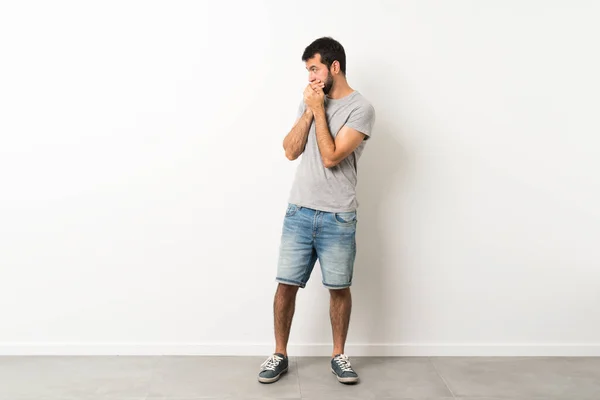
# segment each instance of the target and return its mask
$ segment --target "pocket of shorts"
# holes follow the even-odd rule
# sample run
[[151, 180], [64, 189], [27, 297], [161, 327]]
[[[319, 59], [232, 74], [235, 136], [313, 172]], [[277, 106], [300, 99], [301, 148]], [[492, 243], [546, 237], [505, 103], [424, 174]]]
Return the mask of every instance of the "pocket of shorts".
[[289, 203], [286, 212], [286, 217], [290, 217], [294, 215], [297, 211], [299, 206]]
[[351, 211], [353, 212], [340, 212], [334, 213], [334, 218], [337, 223], [345, 225], [348, 225], [356, 223], [357, 219], [357, 215], [356, 211]]

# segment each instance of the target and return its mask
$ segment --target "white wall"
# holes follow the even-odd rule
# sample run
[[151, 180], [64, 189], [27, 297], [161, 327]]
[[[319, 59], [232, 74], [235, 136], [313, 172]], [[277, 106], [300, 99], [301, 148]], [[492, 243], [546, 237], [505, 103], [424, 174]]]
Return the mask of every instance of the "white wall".
[[[359, 217], [353, 312], [347, 351], [351, 355], [600, 355], [600, 156], [600, 57], [597, 49], [599, 5], [591, 1], [420, 1], [324, 2], [270, 2], [9, 2], [0, 8], [0, 354], [268, 354], [273, 350], [272, 307], [276, 261], [285, 205], [297, 163], [286, 160], [280, 143], [293, 122], [307, 77], [301, 57], [304, 47], [317, 37], [331, 34], [347, 48], [349, 83], [371, 100], [377, 111], [376, 131], [359, 164]], [[290, 345], [293, 355], [330, 354], [328, 292], [321, 286], [318, 264], [307, 288], [300, 292]]]

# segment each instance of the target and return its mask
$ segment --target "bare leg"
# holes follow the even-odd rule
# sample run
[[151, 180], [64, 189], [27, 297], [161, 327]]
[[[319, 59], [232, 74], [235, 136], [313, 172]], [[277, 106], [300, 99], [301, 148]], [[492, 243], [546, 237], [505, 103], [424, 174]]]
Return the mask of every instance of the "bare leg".
[[332, 357], [338, 354], [343, 354], [349, 326], [352, 302], [350, 288], [343, 289], [330, 289], [330, 314], [334, 345]]
[[276, 348], [275, 352], [283, 354], [287, 357], [287, 346], [291, 328], [292, 321], [295, 309], [295, 305], [296, 295], [299, 288], [298, 286], [288, 285], [279, 283], [274, 300], [274, 318], [275, 332]]

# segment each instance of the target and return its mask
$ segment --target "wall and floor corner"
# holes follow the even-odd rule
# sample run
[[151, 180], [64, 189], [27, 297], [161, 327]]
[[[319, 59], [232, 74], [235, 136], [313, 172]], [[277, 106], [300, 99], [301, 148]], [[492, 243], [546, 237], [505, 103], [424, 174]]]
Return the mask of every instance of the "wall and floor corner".
[[[0, 108], [0, 354], [182, 354], [265, 355], [273, 350], [272, 306], [274, 278], [282, 219], [296, 164], [285, 159], [280, 142], [290, 128], [307, 79], [301, 57], [304, 47], [317, 37], [331, 34], [347, 48], [349, 83], [371, 101], [377, 110], [376, 128], [359, 164], [358, 254], [353, 287], [354, 304], [347, 351], [351, 355], [600, 355], [600, 250], [600, 159], [599, 155], [600, 61], [595, 38], [600, 37], [600, 5], [590, 2], [373, 1], [359, 5], [325, 1], [316, 12], [303, 2], [241, 2], [149, 3], [138, 1], [96, 7], [86, 3], [5, 3], [0, 6]], [[307, 288], [300, 291], [289, 350], [294, 355], [329, 355], [331, 336], [328, 314], [328, 297], [317, 265]]]

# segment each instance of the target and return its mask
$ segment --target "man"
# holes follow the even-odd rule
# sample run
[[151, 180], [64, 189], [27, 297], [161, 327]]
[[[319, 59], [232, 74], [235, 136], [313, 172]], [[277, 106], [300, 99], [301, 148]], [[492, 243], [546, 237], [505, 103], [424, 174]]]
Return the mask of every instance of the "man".
[[298, 110], [298, 119], [283, 141], [286, 157], [293, 161], [303, 154], [296, 173], [284, 219], [276, 281], [278, 285], [274, 301], [275, 353], [262, 364], [258, 379], [262, 383], [276, 382], [288, 369], [287, 347], [298, 289], [305, 287], [318, 258], [321, 267], [324, 286], [330, 290], [330, 314], [333, 337], [333, 350], [330, 369], [341, 383], [357, 383], [358, 377], [344, 351], [351, 313], [351, 287], [356, 250], [357, 202], [356, 198], [357, 162], [371, 133], [375, 118], [374, 108], [361, 94], [350, 87], [346, 78], [346, 59], [344, 49], [340, 43], [328, 36], [316, 40], [305, 49], [302, 58], [308, 72], [309, 83], [304, 91], [304, 97]]

